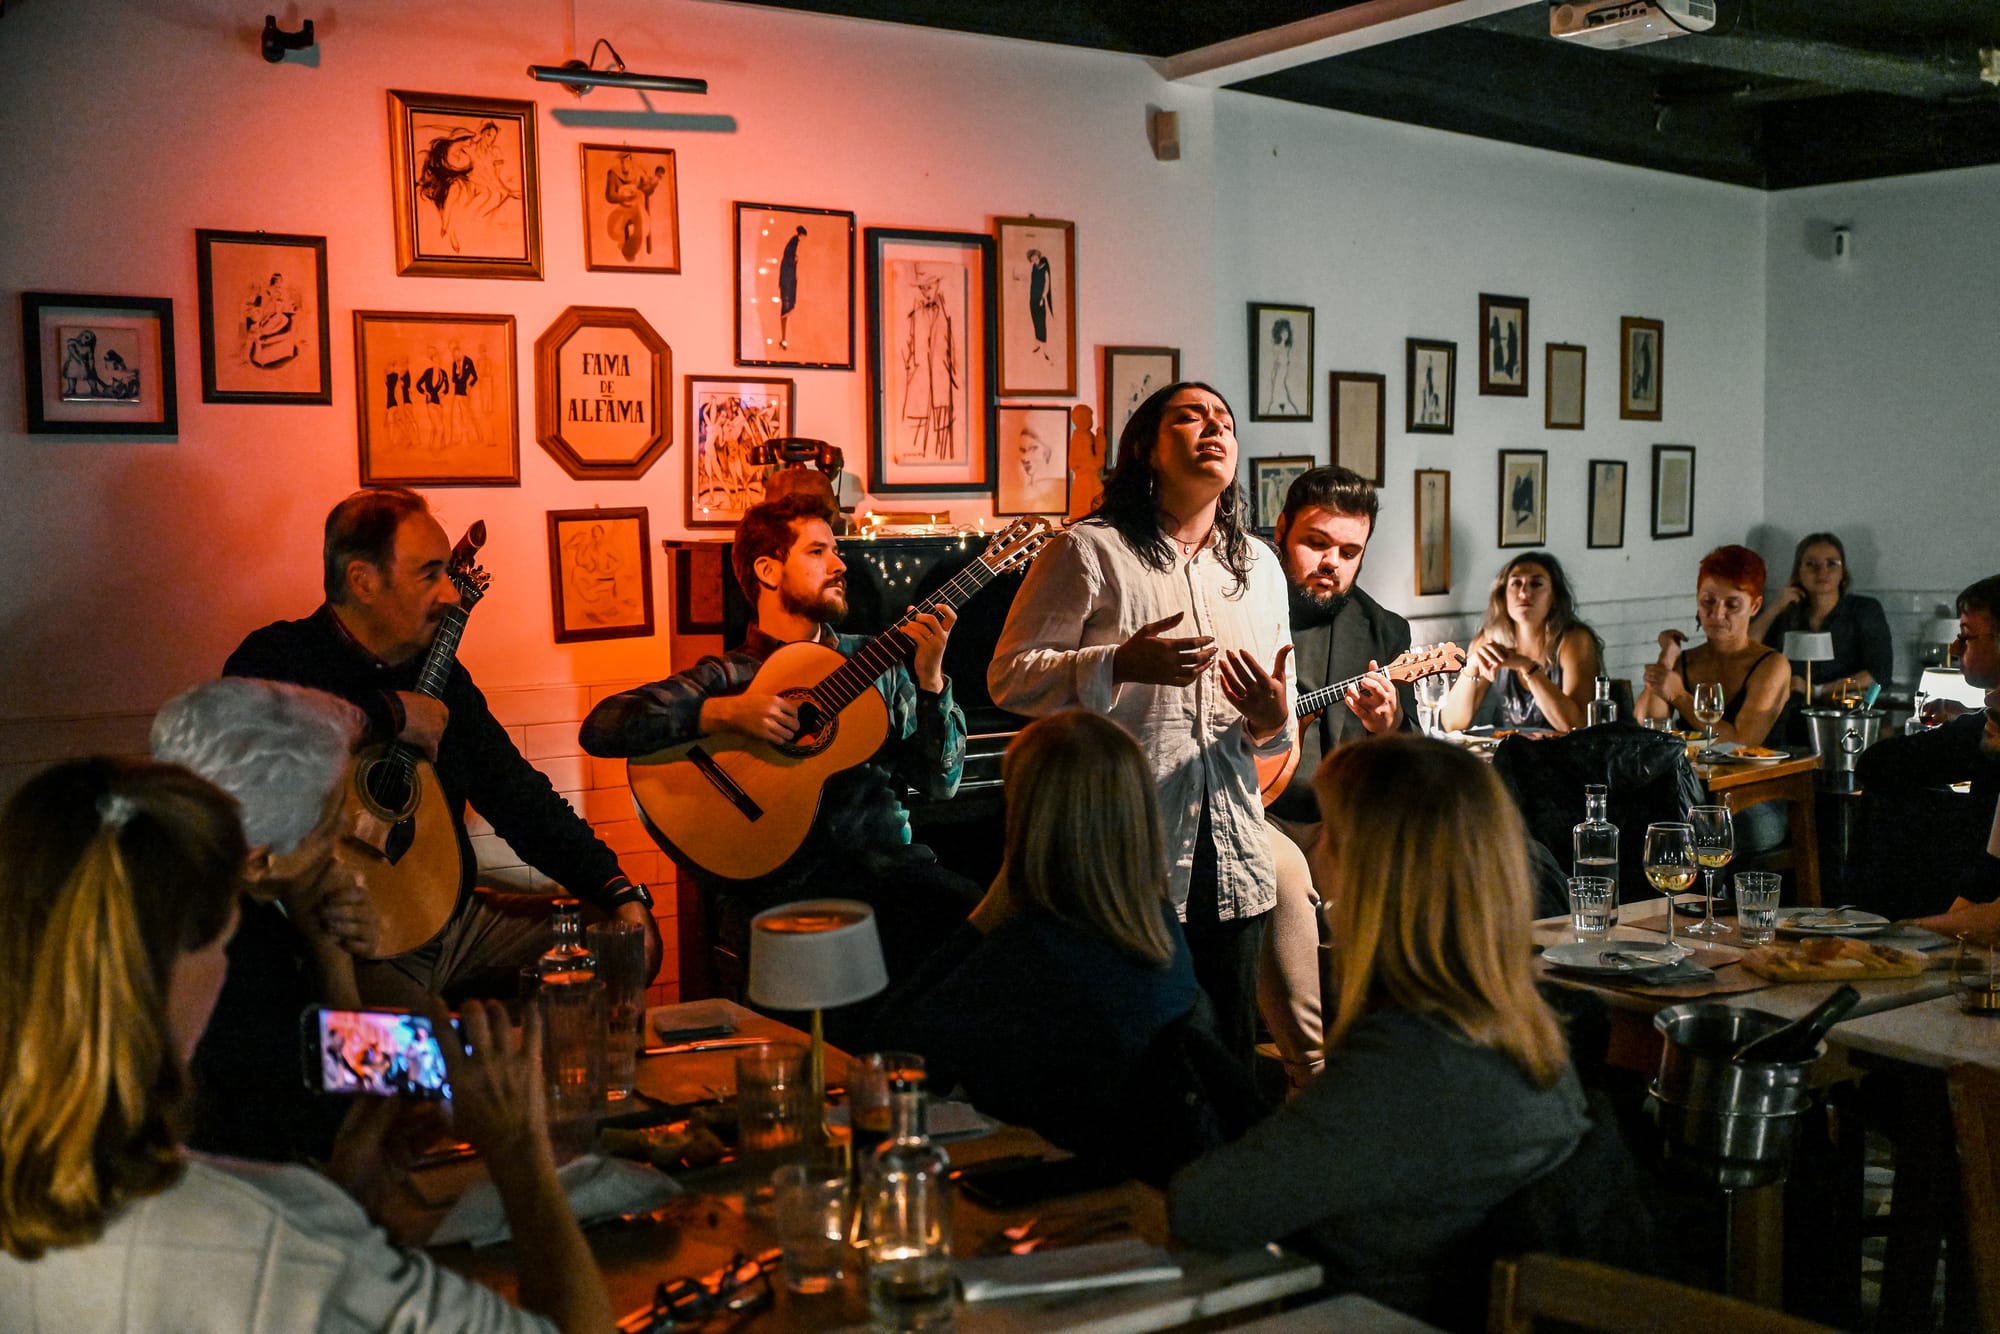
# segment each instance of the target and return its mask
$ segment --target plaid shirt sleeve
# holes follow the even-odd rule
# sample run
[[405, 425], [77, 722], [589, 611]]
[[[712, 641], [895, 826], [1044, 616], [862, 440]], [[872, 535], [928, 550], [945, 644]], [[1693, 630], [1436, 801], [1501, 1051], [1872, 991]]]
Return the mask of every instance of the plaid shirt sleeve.
[[700, 709], [709, 698], [740, 693], [753, 681], [761, 662], [742, 652], [719, 657], [704, 657], [694, 667], [672, 676], [604, 699], [593, 708], [581, 727], [580, 741], [586, 753], [604, 758], [641, 756], [700, 736]]

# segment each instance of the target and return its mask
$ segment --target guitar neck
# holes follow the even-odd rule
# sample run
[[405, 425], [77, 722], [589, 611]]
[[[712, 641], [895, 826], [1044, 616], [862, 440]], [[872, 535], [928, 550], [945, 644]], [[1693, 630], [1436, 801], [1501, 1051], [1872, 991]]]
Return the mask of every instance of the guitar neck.
[[468, 617], [467, 609], [457, 606], [447, 607], [415, 684], [416, 691], [435, 699], [441, 699]]
[[1346, 692], [1364, 679], [1369, 674], [1361, 673], [1310, 692], [1299, 697], [1295, 706], [1295, 718], [1301, 722], [1330, 707], [1344, 696]]
[[822, 708], [836, 714], [911, 654], [911, 643], [898, 630], [910, 620], [942, 603], [954, 611], [992, 580], [994, 572], [984, 560], [974, 560], [935, 594], [926, 596], [923, 607], [906, 614], [889, 629], [871, 639], [817, 685], [812, 693]]

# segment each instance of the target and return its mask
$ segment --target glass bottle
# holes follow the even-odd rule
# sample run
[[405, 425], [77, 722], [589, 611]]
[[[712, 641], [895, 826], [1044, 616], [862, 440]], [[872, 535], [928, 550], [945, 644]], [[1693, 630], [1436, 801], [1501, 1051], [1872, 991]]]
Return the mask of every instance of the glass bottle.
[[948, 1155], [927, 1137], [924, 1092], [919, 1081], [897, 1078], [891, 1084], [892, 1136], [877, 1148], [867, 1170], [863, 1198], [863, 1216], [868, 1258], [868, 1295], [872, 1329], [887, 1334], [951, 1329], [953, 1322], [953, 1266], [951, 1252], [951, 1203]]
[[604, 1097], [605, 989], [598, 976], [596, 958], [583, 942], [580, 901], [566, 898], [554, 901], [552, 920], [554, 943], [539, 959], [536, 1001], [543, 1023], [543, 1064], [549, 1088], [548, 1118], [559, 1142], [580, 1133], [584, 1139]]
[[1619, 903], [1619, 830], [1608, 818], [1608, 786], [1592, 784], [1585, 787], [1586, 818], [1573, 827], [1573, 876], [1597, 876], [1611, 879], [1613, 886], [1613, 908]]
[[1587, 705], [1586, 726], [1594, 726], [1615, 721], [1618, 707], [1611, 697], [1611, 680], [1606, 676], [1600, 675], [1595, 678], [1593, 699]]

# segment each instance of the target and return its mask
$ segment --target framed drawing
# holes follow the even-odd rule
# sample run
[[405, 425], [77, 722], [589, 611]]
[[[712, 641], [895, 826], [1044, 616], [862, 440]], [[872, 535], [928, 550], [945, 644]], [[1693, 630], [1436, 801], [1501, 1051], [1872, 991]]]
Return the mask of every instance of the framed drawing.
[[1624, 316], [1620, 322], [1620, 419], [1658, 421], [1662, 419], [1663, 379], [1663, 321]]
[[998, 312], [998, 392], [1001, 397], [1074, 396], [1076, 389], [1075, 316], [1076, 308], [1075, 225], [1071, 222], [1049, 219], [1002, 217], [996, 219], [999, 275]]
[[1331, 463], [1349, 468], [1379, 487], [1385, 482], [1384, 465], [1385, 377], [1377, 373], [1330, 372]]
[[1455, 417], [1455, 366], [1456, 346], [1454, 342], [1410, 338], [1406, 340], [1406, 430], [1412, 433], [1453, 434]]
[[724, 633], [724, 581], [734, 577], [725, 569], [720, 543], [705, 541], [674, 544], [673, 563], [675, 587], [674, 633], [719, 635]]
[[327, 302], [326, 239], [318, 236], [197, 229], [196, 235], [203, 398], [205, 402], [324, 404], [331, 403], [330, 324]]
[[1415, 471], [1415, 551], [1416, 555], [1415, 590], [1418, 597], [1449, 594], [1451, 581], [1451, 476], [1448, 471], [1421, 469]]
[[639, 508], [560, 510], [547, 512], [554, 639], [556, 643], [648, 636], [654, 632], [653, 593], [647, 509]]
[[1250, 303], [1251, 421], [1306, 421], [1312, 418], [1313, 307]]
[[1502, 548], [1544, 546], [1547, 540], [1546, 509], [1546, 474], [1547, 452], [1539, 450], [1502, 450], [1499, 456], [1499, 503], [1498, 546]]
[[1651, 536], [1656, 539], [1684, 537], [1692, 534], [1695, 493], [1695, 451], [1692, 446], [1656, 445], [1652, 449], [1652, 511]]
[[1160, 389], [1178, 382], [1180, 377], [1180, 353], [1178, 348], [1156, 347], [1109, 346], [1104, 349], [1104, 409], [1101, 420], [1107, 466], [1116, 462], [1116, 448], [1126, 422], [1139, 405]]
[[1481, 360], [1478, 392], [1482, 395], [1527, 397], [1529, 390], [1529, 303], [1527, 298], [1482, 294], [1479, 298], [1479, 322], [1484, 351]]
[[172, 302], [164, 298], [24, 292], [21, 297], [24, 396], [28, 433], [114, 436], [176, 435], [178, 431]]
[[994, 239], [980, 234], [871, 228], [864, 230], [871, 390], [872, 493], [984, 494], [993, 490], [995, 444]]
[[356, 385], [361, 485], [519, 485], [518, 388], [514, 318], [510, 315], [473, 315], [356, 310], [354, 314]]
[[477, 98], [392, 90], [389, 97], [392, 183], [398, 275], [407, 276], [542, 278], [535, 116], [533, 101]]
[[999, 443], [994, 514], [999, 515], [1065, 515], [1069, 500], [1068, 452], [1071, 418], [1067, 407], [1002, 406], [998, 410]]
[[1624, 544], [1624, 529], [1627, 465], [1624, 461], [1594, 459], [1589, 462], [1587, 548], [1621, 548]]
[[1586, 347], [1579, 345], [1550, 343], [1545, 346], [1545, 429], [1582, 430], [1585, 424]]
[[732, 378], [687, 376], [686, 384], [687, 414], [687, 527], [734, 527], [746, 510], [764, 498], [763, 480], [770, 468], [755, 458], [758, 447], [768, 440], [792, 434], [795, 386], [791, 379], [743, 377]]
[[672, 149], [636, 148], [626, 145], [580, 144], [584, 233], [585, 268], [592, 271], [680, 273], [675, 153]]
[[825, 209], [739, 202], [734, 205], [736, 290], [735, 294], [736, 364], [848, 370], [854, 369], [854, 272], [855, 214]]
[[1266, 537], [1273, 535], [1277, 518], [1282, 514], [1286, 495], [1292, 483], [1298, 476], [1317, 465], [1318, 460], [1309, 455], [1292, 456], [1252, 457], [1249, 461], [1250, 490], [1253, 530]]
[[622, 308], [572, 306], [561, 314], [534, 344], [537, 440], [570, 476], [580, 479], [630, 480], [642, 477], [672, 442], [671, 349], [637, 310]]

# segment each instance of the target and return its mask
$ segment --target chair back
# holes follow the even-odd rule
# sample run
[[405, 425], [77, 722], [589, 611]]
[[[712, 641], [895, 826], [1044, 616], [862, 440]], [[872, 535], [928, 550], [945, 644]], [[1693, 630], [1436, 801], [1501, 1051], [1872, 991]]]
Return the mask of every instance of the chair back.
[[1271, 1112], [1273, 1106], [1258, 1094], [1245, 1065], [1216, 1036], [1210, 1003], [1204, 995], [1192, 1011], [1164, 1027], [1146, 1048], [1120, 1096], [1118, 1114], [1109, 1119], [1103, 1143], [1071, 1147], [1078, 1152], [1108, 1159], [1147, 1184], [1163, 1188], [1172, 1173], [1209, 1150], [1235, 1140]]
[[1584, 786], [1601, 783], [1609, 788], [1609, 819], [1620, 828], [1620, 883], [1633, 892], [1642, 884], [1643, 831], [1650, 822], [1683, 820], [1688, 808], [1701, 803], [1703, 789], [1678, 738], [1623, 720], [1545, 738], [1508, 737], [1495, 752], [1494, 767], [1516, 800], [1530, 835], [1567, 868], [1572, 858], [1572, 830], [1584, 817]]
[[1827, 1334], [1829, 1328], [1733, 1298], [1590, 1261], [1533, 1253], [1494, 1265], [1488, 1334], [1532, 1334], [1542, 1318], [1561, 1328], [1616, 1334]]
[[2000, 1070], [1972, 1064], [1958, 1064], [1948, 1071], [1948, 1091], [1956, 1137], [1970, 1264], [1981, 1328], [2000, 1331]]

